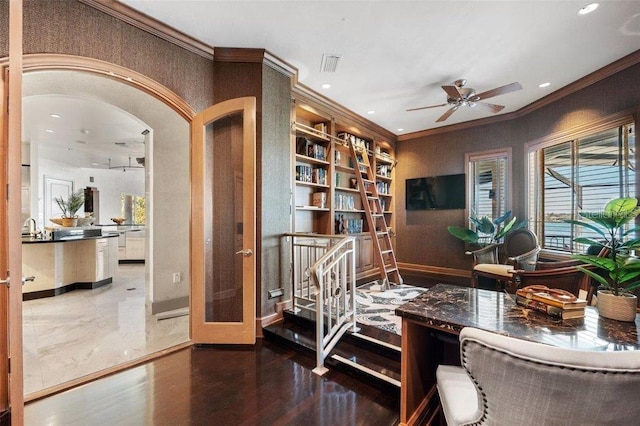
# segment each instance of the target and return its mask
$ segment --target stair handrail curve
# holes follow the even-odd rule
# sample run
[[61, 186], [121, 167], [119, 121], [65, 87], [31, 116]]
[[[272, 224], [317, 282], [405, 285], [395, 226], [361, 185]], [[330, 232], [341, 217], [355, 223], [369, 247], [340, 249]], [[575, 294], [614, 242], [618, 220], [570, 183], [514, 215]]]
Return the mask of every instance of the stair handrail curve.
[[356, 304], [355, 300], [356, 282], [355, 259], [356, 246], [354, 237], [345, 237], [328, 251], [313, 265], [309, 269], [310, 276], [316, 287], [315, 311], [316, 321], [316, 366], [312, 371], [321, 376], [329, 370], [323, 365], [326, 358], [344, 334], [350, 329], [354, 332], [358, 330], [356, 324]]

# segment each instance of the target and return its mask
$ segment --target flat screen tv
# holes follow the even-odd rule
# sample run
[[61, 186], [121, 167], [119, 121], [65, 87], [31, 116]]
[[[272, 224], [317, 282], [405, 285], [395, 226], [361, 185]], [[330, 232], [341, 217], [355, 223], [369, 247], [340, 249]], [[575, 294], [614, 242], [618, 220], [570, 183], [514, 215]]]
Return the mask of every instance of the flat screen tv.
[[447, 175], [408, 179], [406, 181], [406, 210], [412, 210], [453, 209], [465, 209], [465, 183], [466, 181], [465, 174], [456, 174], [454, 175]]

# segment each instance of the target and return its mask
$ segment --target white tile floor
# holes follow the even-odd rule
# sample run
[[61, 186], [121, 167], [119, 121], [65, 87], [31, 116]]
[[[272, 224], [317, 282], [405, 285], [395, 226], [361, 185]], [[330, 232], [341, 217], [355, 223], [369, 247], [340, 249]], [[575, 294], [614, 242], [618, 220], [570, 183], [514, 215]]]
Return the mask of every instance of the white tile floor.
[[25, 394], [29, 394], [175, 345], [188, 341], [189, 315], [160, 320], [150, 314], [150, 308], [145, 306], [145, 273], [143, 264], [126, 264], [118, 266], [118, 272], [113, 283], [93, 290], [75, 290], [59, 296], [23, 302], [24, 362], [24, 380]]

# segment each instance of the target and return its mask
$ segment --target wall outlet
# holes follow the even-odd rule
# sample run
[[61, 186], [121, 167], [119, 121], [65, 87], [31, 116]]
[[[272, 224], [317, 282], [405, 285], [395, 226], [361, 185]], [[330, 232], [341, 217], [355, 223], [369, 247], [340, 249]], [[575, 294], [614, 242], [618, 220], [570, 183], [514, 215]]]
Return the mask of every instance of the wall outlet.
[[173, 283], [177, 283], [181, 282], [181, 276], [180, 272], [174, 272], [172, 278], [173, 276]]

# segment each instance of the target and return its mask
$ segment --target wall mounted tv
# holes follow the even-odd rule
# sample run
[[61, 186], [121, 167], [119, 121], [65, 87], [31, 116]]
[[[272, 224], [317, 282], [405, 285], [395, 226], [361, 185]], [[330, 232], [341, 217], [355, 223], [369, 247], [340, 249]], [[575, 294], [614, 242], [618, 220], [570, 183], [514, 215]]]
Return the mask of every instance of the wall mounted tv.
[[465, 174], [455, 174], [429, 177], [415, 178], [406, 180], [406, 210], [456, 209], [464, 209], [466, 196], [465, 185], [466, 179]]

